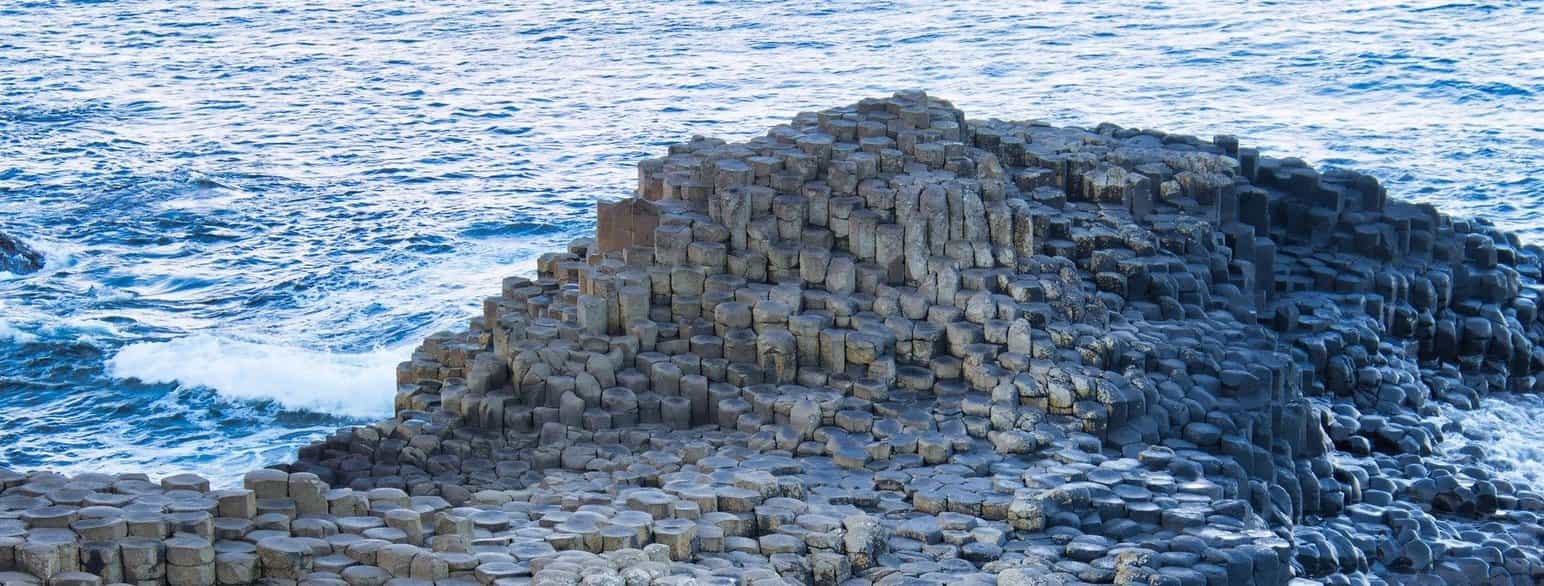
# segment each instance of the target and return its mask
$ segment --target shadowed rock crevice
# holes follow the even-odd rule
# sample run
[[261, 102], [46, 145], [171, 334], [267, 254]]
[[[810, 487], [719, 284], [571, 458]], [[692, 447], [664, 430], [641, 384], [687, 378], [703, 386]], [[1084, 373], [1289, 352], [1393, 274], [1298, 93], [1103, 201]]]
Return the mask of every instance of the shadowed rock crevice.
[[1536, 307], [1539, 250], [1486, 224], [1391, 200], [1376, 178], [1348, 171], [1318, 172], [1299, 160], [1266, 158], [1225, 135], [1208, 140], [1107, 125], [1085, 129], [968, 118], [944, 100], [906, 92], [798, 117], [744, 144], [697, 137], [641, 164], [635, 198], [599, 204], [597, 235], [540, 258], [536, 278], [508, 277], [464, 331], [435, 333], [399, 368], [395, 418], [340, 432], [303, 450], [294, 464], [247, 474], [243, 489], [210, 492], [198, 477], [168, 477], [158, 487], [136, 476], [5, 474], [5, 505], [17, 520], [0, 520], [0, 570], [124, 581], [285, 581], [522, 584], [1279, 584], [1302, 578], [1334, 583], [1539, 581], [1541, 494], [1496, 477], [1479, 446], [1444, 453], [1443, 437], [1462, 432], [1436, 406], [1474, 407], [1483, 395], [1533, 391], [1544, 363]]

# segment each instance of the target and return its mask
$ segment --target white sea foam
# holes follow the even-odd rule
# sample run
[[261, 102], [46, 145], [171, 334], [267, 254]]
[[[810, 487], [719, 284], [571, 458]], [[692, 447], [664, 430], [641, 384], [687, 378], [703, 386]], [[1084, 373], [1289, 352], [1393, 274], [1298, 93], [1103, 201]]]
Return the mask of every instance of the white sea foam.
[[1489, 397], [1482, 399], [1480, 407], [1469, 411], [1445, 409], [1444, 414], [1464, 425], [1463, 435], [1448, 436], [1449, 449], [1469, 443], [1484, 446], [1492, 463], [1502, 466], [1497, 476], [1516, 482], [1522, 482], [1537, 486], [1544, 481], [1544, 426], [1537, 423], [1544, 414], [1544, 398], [1530, 395], [1508, 395], [1503, 398]]
[[0, 340], [10, 341], [16, 344], [26, 344], [34, 342], [38, 339], [36, 335], [16, 328], [4, 320], [0, 320]]
[[45, 270], [74, 266], [84, 250], [83, 246], [74, 243], [38, 237], [30, 240], [27, 243], [43, 256]]
[[[27, 344], [37, 341], [38, 338], [36, 334], [18, 329], [12, 322], [0, 317], [0, 341], [8, 341], [17, 344]], [[5, 315], [7, 306], [4, 299], [0, 299], [0, 316]]]
[[385, 349], [359, 354], [337, 353], [243, 341], [206, 334], [199, 334], [164, 342], [142, 342], [123, 347], [107, 364], [109, 374], [117, 378], [132, 378], [151, 383], [175, 382], [183, 386], [210, 388], [225, 398], [239, 400], [271, 400], [288, 409], [303, 410], [355, 417], [377, 417], [391, 414], [395, 385], [394, 365], [408, 355], [409, 349]]

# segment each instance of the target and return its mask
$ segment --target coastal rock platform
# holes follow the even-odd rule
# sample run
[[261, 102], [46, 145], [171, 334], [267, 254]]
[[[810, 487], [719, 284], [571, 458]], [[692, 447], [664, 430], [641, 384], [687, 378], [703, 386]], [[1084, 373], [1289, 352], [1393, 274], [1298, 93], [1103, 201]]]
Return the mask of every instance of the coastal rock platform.
[[203, 477], [0, 472], [0, 583], [95, 584], [881, 584], [1535, 584], [1544, 579], [1544, 493], [1502, 480], [1480, 444], [1447, 450], [1445, 439], [1465, 432], [1438, 407], [1475, 408], [1484, 396], [1538, 391], [1544, 359], [1537, 305], [1541, 250], [1487, 224], [1392, 199], [1376, 178], [1350, 171], [1317, 171], [1299, 159], [1265, 157], [1226, 135], [1208, 139], [1107, 125], [1089, 129], [967, 118], [947, 101], [913, 91], [797, 117], [746, 143], [697, 137], [641, 164], [634, 197], [597, 205], [597, 234], [541, 257], [535, 277], [508, 277], [464, 331], [432, 334], [397, 371], [396, 417], [339, 432], [300, 451], [294, 463], [248, 472], [239, 489], [215, 490]]

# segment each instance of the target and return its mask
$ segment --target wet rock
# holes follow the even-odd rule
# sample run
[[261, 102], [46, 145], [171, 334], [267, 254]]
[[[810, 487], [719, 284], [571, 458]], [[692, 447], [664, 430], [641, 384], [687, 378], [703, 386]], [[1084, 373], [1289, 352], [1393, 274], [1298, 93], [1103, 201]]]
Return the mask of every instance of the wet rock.
[[27, 274], [41, 269], [44, 263], [43, 256], [24, 242], [4, 232], [0, 232], [0, 272], [9, 272], [15, 274]]

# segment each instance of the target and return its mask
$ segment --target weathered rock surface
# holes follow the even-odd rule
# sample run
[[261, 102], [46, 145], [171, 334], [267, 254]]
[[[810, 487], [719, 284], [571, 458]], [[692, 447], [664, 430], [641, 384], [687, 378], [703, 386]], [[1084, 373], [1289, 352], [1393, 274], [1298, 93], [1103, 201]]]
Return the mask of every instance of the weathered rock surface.
[[434, 334], [399, 368], [395, 418], [345, 430], [302, 450], [294, 464], [247, 473], [242, 489], [212, 491], [203, 478], [0, 473], [0, 581], [68, 583], [621, 584], [1026, 584], [1539, 583], [1544, 494], [1492, 476], [1482, 448], [1443, 451], [1443, 437], [1463, 431], [1438, 413], [1439, 402], [1472, 408], [1482, 395], [1537, 391], [1544, 362], [1537, 308], [1540, 250], [1488, 225], [1389, 199], [1377, 179], [1347, 171], [1317, 172], [1299, 160], [1266, 158], [1223, 135], [1212, 140], [1104, 125], [1090, 129], [971, 119], [945, 101], [910, 92], [798, 117], [745, 144], [698, 137], [640, 165], [636, 198], [600, 205], [598, 235], [541, 258], [536, 278], [509, 277], [464, 331]]
[[0, 231], [0, 272], [9, 272], [15, 274], [24, 274], [34, 272], [42, 268], [44, 261], [42, 255], [22, 241]]

